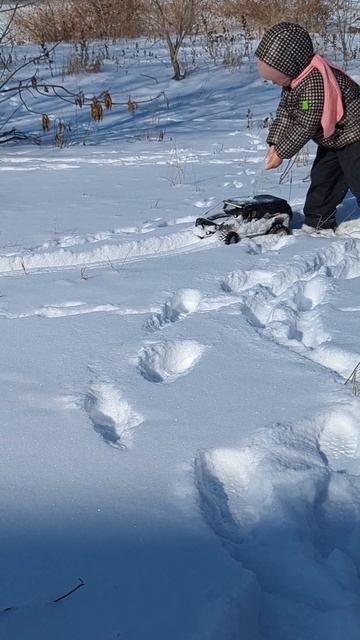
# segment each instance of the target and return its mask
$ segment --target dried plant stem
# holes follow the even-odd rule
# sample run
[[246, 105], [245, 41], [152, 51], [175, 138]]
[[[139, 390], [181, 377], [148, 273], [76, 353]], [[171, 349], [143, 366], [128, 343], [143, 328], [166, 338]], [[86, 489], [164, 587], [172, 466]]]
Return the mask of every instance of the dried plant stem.
[[79, 584], [75, 587], [69, 591], [64, 594], [53, 600], [53, 603], [57, 603], [65, 599], [74, 593], [82, 587], [85, 586], [85, 582], [80, 578], [79, 579]]
[[349, 383], [353, 384], [352, 385], [352, 389], [355, 396], [360, 395], [360, 380], [358, 379], [358, 375], [360, 372], [360, 362], [358, 362], [358, 363], [353, 370], [347, 379], [344, 384], [346, 385]]

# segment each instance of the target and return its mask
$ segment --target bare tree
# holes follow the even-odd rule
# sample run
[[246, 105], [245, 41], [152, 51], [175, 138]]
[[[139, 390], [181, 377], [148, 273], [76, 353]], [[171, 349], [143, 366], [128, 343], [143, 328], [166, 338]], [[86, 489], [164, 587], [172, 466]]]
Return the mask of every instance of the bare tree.
[[182, 68], [179, 59], [179, 53], [186, 37], [192, 34], [199, 25], [202, 13], [206, 8], [207, 4], [207, 0], [144, 0], [143, 5], [143, 9], [144, 23], [147, 29], [153, 36], [164, 38], [167, 44], [174, 73], [173, 79], [180, 80], [184, 78], [186, 74]]

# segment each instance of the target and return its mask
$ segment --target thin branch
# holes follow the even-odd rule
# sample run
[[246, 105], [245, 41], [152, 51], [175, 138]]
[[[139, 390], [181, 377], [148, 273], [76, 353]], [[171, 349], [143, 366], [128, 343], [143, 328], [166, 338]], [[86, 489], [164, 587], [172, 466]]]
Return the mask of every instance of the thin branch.
[[24, 63], [14, 70], [6, 80], [1, 84], [0, 85], [0, 90], [1, 92], [7, 83], [17, 74], [24, 68], [41, 60], [47, 58], [49, 54], [53, 51], [59, 46], [60, 42], [58, 42], [50, 49], [45, 53], [35, 57], [28, 61]]
[[34, 3], [31, 1], [26, 1], [24, 0], [24, 4], [20, 1], [16, 2], [15, 5], [11, 6], [12, 7], [7, 6], [6, 8], [0, 8], [0, 13], [6, 13], [10, 11], [16, 10], [22, 8], [27, 8], [25, 7], [30, 6]]
[[[62, 91], [68, 96], [75, 99], [79, 94], [71, 91], [60, 85], [44, 83], [45, 84], [37, 84], [35, 88], [28, 80], [29, 84], [25, 84], [21, 81], [18, 85], [2, 90], [2, 94], [11, 93], [16, 93], [27, 90], [30, 91], [36, 91], [41, 95], [45, 97], [50, 97], [46, 90], [43, 94], [39, 89], [45, 89], [53, 91], [53, 94], [60, 99], [68, 102], [72, 102], [58, 93], [58, 89]], [[164, 91], [151, 98], [142, 100], [136, 100], [137, 104], [144, 104], [155, 101], [163, 96], [168, 106], [168, 99]], [[109, 93], [109, 89], [107, 89], [94, 97], [99, 101], [106, 93]], [[117, 102], [113, 101], [113, 106], [126, 106], [129, 101]], [[90, 104], [93, 102], [94, 96], [93, 97], [84, 97], [84, 104]], [[8, 99], [7, 96], [0, 101], [0, 104]]]
[[147, 74], [139, 74], [143, 77], [146, 77], [150, 79], [154, 80], [155, 83], [158, 84], [158, 79], [155, 77], [151, 76]]
[[[53, 603], [57, 603], [67, 598], [85, 585], [85, 583], [80, 577], [79, 580], [79, 584], [75, 587], [69, 591], [51, 601]], [[20, 609], [19, 607], [11, 606], [10, 606], [0, 610], [1, 615], [2, 614], [7, 613], [11, 611], [16, 611]]]
[[6, 120], [0, 126], [0, 131], [3, 129], [14, 116], [21, 107], [23, 105], [20, 105], [22, 104], [18, 105]]
[[348, 384], [348, 382], [352, 381], [352, 377], [353, 379], [356, 375], [360, 367], [360, 361], [355, 367], [349, 376], [346, 380], [344, 384], [344, 385]]
[[41, 143], [39, 139], [34, 136], [29, 135], [17, 130], [14, 128], [7, 132], [0, 133], [0, 144], [4, 144], [14, 140], [29, 140], [35, 144], [40, 145]]
[[[19, 91], [18, 93], [22, 104], [26, 110], [30, 113], [37, 115], [43, 115], [43, 112], [39, 112], [32, 109], [27, 105], [23, 97], [22, 92], [22, 87], [19, 87]], [[26, 89], [31, 93], [28, 87], [24, 88]]]
[[[56, 88], [52, 87], [51, 87], [53, 91], [53, 94], [60, 99], [65, 102], [67, 102], [71, 104], [74, 104], [72, 100], [69, 100], [69, 99], [62, 96], [57, 92]], [[73, 94], [74, 99], [75, 98], [77, 94]], [[86, 99], [89, 101], [90, 101], [90, 99]], [[40, 94], [43, 95], [47, 95], [45, 94]]]
[[53, 600], [53, 603], [57, 603], [63, 600], [71, 595], [84, 586], [85, 586], [85, 582], [80, 578], [79, 579], [79, 584], [71, 590], [64, 594]]

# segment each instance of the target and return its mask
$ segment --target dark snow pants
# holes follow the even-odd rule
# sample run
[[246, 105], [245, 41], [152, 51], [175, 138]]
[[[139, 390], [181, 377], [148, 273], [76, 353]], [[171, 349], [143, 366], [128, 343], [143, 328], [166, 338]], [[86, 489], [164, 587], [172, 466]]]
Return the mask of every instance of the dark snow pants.
[[304, 223], [315, 228], [336, 228], [336, 207], [341, 203], [349, 188], [356, 198], [360, 207], [360, 141], [336, 150], [328, 149], [319, 146], [318, 151], [311, 172], [311, 184], [307, 194], [304, 209], [305, 218]]

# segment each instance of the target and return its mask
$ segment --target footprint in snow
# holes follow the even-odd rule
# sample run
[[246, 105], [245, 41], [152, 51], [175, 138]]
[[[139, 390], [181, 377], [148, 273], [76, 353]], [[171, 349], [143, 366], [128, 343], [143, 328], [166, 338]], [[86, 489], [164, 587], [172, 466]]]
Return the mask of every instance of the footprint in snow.
[[243, 187], [243, 183], [237, 180], [232, 180], [234, 181], [226, 182], [224, 183], [224, 187], [228, 187], [235, 188], [239, 189]]
[[136, 413], [129, 404], [122, 396], [121, 392], [113, 385], [108, 383], [97, 383], [90, 386], [85, 397], [84, 406], [86, 412], [96, 432], [104, 439], [107, 444], [120, 449], [127, 449], [131, 447], [134, 429], [143, 422], [142, 416]]
[[193, 203], [194, 206], [198, 208], [207, 208], [213, 205], [214, 197], [210, 197], [210, 198], [202, 200], [199, 200]]
[[178, 377], [182, 376], [190, 372], [201, 357], [204, 351], [205, 347], [197, 342], [192, 340], [179, 340], [156, 343], [145, 346], [139, 356], [138, 363], [138, 370], [145, 379], [151, 382], [158, 383], [167, 383], [175, 381]]
[[[262, 595], [259, 601], [258, 617], [265, 629], [272, 628], [274, 638], [284, 637], [284, 629], [298, 628], [297, 638], [324, 637], [334, 640], [339, 637], [339, 629], [329, 635], [332, 616], [341, 620], [340, 628], [358, 629], [359, 586], [358, 573], [360, 566], [358, 548], [360, 505], [360, 479], [358, 475], [360, 403], [355, 399], [352, 403], [332, 407], [321, 415], [296, 425], [278, 424], [260, 431], [242, 449], [220, 448], [199, 453], [195, 463], [196, 481], [203, 516], [233, 558], [254, 574]], [[347, 633], [347, 637], [355, 638], [357, 635]]]
[[162, 310], [158, 313], [152, 315], [146, 322], [144, 326], [145, 329], [151, 331], [155, 331], [168, 324], [179, 321], [191, 313], [194, 313], [199, 307], [201, 300], [201, 295], [200, 291], [193, 289], [183, 289], [174, 293], [164, 304]]

